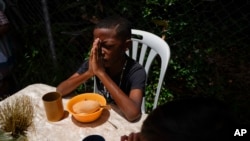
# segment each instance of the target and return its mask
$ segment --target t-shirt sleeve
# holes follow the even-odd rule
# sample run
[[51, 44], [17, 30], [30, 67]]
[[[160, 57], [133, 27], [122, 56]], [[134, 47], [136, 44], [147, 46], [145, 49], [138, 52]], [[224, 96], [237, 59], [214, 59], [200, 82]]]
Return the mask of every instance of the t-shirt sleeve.
[[84, 61], [80, 68], [77, 70], [77, 73], [81, 74], [87, 71], [88, 70], [89, 62], [87, 59], [86, 61]]
[[131, 89], [139, 89], [143, 90], [143, 92], [145, 91], [146, 75], [146, 73], [143, 67], [140, 68], [135, 70], [133, 74], [131, 75], [130, 79], [131, 85]]

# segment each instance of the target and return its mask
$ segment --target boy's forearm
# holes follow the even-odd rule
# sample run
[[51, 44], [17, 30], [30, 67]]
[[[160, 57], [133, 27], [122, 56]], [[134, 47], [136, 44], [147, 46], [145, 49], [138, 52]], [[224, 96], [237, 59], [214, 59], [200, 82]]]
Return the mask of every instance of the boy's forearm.
[[128, 97], [115, 83], [106, 73], [101, 73], [101, 74], [97, 76], [103, 83], [110, 93], [112, 97], [118, 106], [125, 116], [128, 121], [133, 121], [139, 118], [141, 114], [140, 115], [140, 108], [137, 110], [136, 111], [137, 107], [133, 100]]
[[64, 96], [68, 94], [74, 90], [83, 83], [87, 81], [88, 79], [92, 77], [92, 75], [86, 72], [80, 75], [74, 76], [73, 76], [68, 79], [64, 81], [60, 84], [57, 87], [56, 91], [60, 93], [61, 93], [62, 96]]

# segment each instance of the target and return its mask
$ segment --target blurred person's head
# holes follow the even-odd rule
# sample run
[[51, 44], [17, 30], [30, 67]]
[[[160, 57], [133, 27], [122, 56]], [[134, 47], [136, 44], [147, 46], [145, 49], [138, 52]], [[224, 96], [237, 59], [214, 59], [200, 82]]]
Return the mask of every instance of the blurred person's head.
[[233, 119], [228, 107], [221, 101], [209, 98], [191, 98], [189, 99], [185, 99], [173, 101], [169, 102], [158, 107], [153, 111], [152, 111], [144, 122], [141, 131], [142, 138], [145, 139], [142, 141], [212, 141], [224, 139], [230, 137], [232, 127], [234, 124]]

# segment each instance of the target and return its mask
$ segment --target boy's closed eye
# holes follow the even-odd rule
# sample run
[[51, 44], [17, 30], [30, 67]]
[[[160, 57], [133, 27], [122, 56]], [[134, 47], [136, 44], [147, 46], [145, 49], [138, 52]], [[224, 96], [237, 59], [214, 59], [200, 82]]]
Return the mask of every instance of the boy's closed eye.
[[112, 48], [113, 48], [114, 45], [104, 44], [100, 45], [103, 46], [101, 47], [108, 50]]

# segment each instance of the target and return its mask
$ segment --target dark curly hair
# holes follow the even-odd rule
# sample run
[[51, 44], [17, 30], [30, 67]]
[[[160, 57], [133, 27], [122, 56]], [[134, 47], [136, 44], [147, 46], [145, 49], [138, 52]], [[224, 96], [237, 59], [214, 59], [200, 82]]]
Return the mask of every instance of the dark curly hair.
[[122, 17], [118, 16], [109, 16], [111, 17], [107, 17], [101, 20], [95, 25], [95, 29], [98, 28], [104, 28], [113, 29], [113, 28], [115, 29], [117, 33], [116, 33], [118, 38], [122, 40], [126, 40], [131, 38], [131, 28], [132, 30], [131, 24], [128, 20]]

